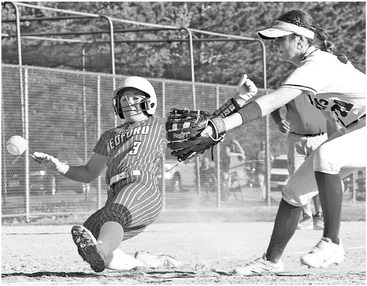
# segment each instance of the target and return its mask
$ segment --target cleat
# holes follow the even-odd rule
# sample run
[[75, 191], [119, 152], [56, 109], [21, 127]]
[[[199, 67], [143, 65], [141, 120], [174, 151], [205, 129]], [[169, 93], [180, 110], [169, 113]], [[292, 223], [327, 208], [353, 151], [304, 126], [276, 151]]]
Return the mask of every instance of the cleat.
[[313, 250], [306, 254], [301, 257], [301, 264], [308, 266], [310, 268], [326, 268], [333, 264], [339, 264], [345, 260], [345, 254], [344, 249], [340, 240], [339, 239], [339, 244], [333, 243], [330, 238], [323, 237], [317, 245], [313, 249]]
[[73, 225], [71, 232], [73, 240], [77, 247], [79, 255], [83, 258], [83, 260], [90, 264], [91, 268], [96, 272], [102, 272], [105, 268], [106, 260], [105, 255], [102, 250], [98, 248], [98, 244], [92, 233], [88, 229], [83, 226], [79, 225]]
[[303, 219], [298, 223], [297, 228], [299, 230], [313, 230], [314, 228], [312, 217], [307, 214], [304, 214], [303, 217]]
[[324, 228], [324, 223], [323, 214], [319, 212], [317, 212], [313, 217], [313, 229], [316, 230], [323, 230]]
[[134, 257], [142, 262], [148, 267], [156, 268], [160, 267], [169, 268], [176, 268], [182, 265], [182, 263], [171, 256], [162, 254], [163, 255], [158, 255], [154, 254], [144, 251], [137, 251]]
[[255, 260], [249, 263], [242, 267], [235, 269], [234, 272], [242, 276], [249, 276], [258, 275], [271, 274], [284, 272], [284, 266], [281, 260], [280, 260], [276, 263], [267, 260], [265, 253], [262, 257]]

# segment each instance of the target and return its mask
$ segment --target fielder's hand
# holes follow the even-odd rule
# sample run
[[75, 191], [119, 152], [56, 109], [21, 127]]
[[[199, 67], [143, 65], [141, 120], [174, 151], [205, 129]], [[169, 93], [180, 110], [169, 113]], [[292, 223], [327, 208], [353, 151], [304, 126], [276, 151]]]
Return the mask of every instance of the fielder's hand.
[[283, 133], [286, 133], [290, 131], [290, 124], [287, 120], [283, 119], [278, 125], [279, 126], [279, 130]]
[[70, 166], [66, 164], [61, 162], [56, 158], [52, 156], [45, 153], [39, 152], [35, 152], [32, 154], [30, 154], [33, 159], [42, 166], [48, 170], [60, 173], [60, 174], [64, 174], [68, 171]]
[[234, 98], [235, 98], [240, 107], [241, 107], [250, 99], [257, 94], [258, 90], [258, 89], [254, 83], [254, 82], [250, 80], [246, 74], [244, 74], [241, 78], [237, 86], [237, 92]]
[[[227, 131], [225, 125], [224, 121], [223, 121], [222, 117], [218, 116], [220, 117], [215, 117], [211, 118], [208, 123], [204, 130], [200, 133], [200, 136], [206, 138], [208, 137], [213, 139], [214, 140], [220, 140], [222, 141]], [[223, 138], [221, 135], [219, 134], [223, 134]]]

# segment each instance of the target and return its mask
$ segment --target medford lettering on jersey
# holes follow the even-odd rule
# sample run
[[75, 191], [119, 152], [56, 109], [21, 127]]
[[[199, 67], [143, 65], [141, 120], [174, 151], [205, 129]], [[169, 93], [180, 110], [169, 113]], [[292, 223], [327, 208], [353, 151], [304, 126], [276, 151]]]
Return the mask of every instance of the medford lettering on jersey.
[[116, 135], [116, 136], [110, 139], [108, 148], [109, 146], [110, 151], [117, 147], [118, 146], [124, 143], [134, 135], [146, 135], [149, 133], [150, 127], [151, 126], [138, 126], [134, 128], [125, 133]]

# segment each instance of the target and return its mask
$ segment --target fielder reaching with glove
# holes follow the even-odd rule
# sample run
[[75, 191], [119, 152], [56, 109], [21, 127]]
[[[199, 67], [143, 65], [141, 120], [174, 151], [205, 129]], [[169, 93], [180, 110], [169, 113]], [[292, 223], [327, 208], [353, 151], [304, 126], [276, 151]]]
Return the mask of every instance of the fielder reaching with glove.
[[170, 256], [164, 255], [157, 256], [144, 252], [137, 252], [135, 258], [124, 253], [119, 247], [120, 243], [140, 233], [158, 217], [162, 207], [162, 196], [156, 182], [157, 162], [162, 155], [166, 143], [165, 120], [154, 116], [157, 106], [157, 99], [155, 91], [150, 82], [140, 77], [132, 76], [125, 79], [113, 93], [113, 106], [116, 114], [127, 122], [102, 134], [94, 148], [94, 153], [85, 166], [70, 166], [62, 163], [57, 159], [45, 153], [35, 152], [33, 156], [34, 160], [44, 166], [72, 180], [88, 183], [97, 178], [107, 166], [106, 175], [107, 192], [108, 196], [105, 206], [91, 215], [83, 225], [76, 225], [71, 229], [72, 236], [80, 255], [91, 267], [95, 272], [102, 272], [105, 268], [117, 270], [127, 270], [139, 266], [157, 267], [159, 266], [174, 267], [178, 266], [178, 262]]
[[246, 104], [234, 113], [226, 117], [215, 117], [202, 133], [202, 136], [216, 139], [218, 135], [269, 114], [299, 96], [306, 96], [314, 107], [329, 113], [335, 121], [343, 127], [334, 133], [311, 154], [290, 178], [282, 194], [282, 199], [275, 220], [273, 232], [266, 253], [258, 259], [235, 270], [239, 275], [250, 275], [285, 271], [280, 259], [287, 244], [295, 232], [303, 206], [314, 196], [319, 192], [320, 200], [324, 216], [324, 231], [321, 239], [311, 251], [301, 257], [301, 263], [310, 267], [319, 268], [325, 268], [334, 263], [339, 264], [345, 259], [345, 252], [339, 236], [343, 191], [341, 178], [346, 176], [356, 169], [365, 167], [365, 160], [367, 156], [366, 109], [366, 77], [360, 70], [343, 56], [334, 55], [335, 47], [328, 41], [326, 33], [315, 25], [311, 16], [305, 12], [298, 10], [292, 10], [280, 16], [270, 28], [257, 33], [263, 40], [272, 40], [274, 45], [282, 60], [292, 63], [297, 67], [278, 89]]
[[[166, 123], [167, 139], [170, 142], [166, 145], [172, 150], [172, 155], [180, 161], [184, 161], [202, 154], [212, 148], [223, 140], [225, 135], [225, 126], [220, 124], [223, 122], [217, 117], [225, 117], [237, 111], [257, 93], [257, 88], [253, 82], [244, 74], [240, 80], [237, 87], [237, 92], [234, 97], [230, 99], [222, 106], [212, 114], [201, 110], [193, 111], [195, 110], [173, 108], [168, 114]], [[212, 128], [215, 134], [205, 137], [200, 135], [201, 133], [209, 124]]]

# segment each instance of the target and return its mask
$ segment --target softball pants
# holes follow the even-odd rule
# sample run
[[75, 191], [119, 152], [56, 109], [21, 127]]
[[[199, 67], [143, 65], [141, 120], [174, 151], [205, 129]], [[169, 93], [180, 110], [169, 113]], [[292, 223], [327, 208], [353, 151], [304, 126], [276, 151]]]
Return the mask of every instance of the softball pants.
[[90, 230], [97, 239], [101, 228], [105, 222], [112, 221], [118, 222], [124, 228], [124, 235], [123, 240], [129, 239], [140, 233], [157, 218], [161, 210], [163, 204], [161, 193], [156, 183], [156, 178], [150, 174], [146, 173], [142, 173], [142, 175], [137, 178], [133, 178], [125, 179], [115, 184], [114, 187], [109, 189], [107, 202], [104, 207], [90, 216], [84, 224], [84, 226]]
[[318, 191], [314, 173], [316, 171], [331, 174], [340, 174], [340, 178], [344, 178], [355, 170], [366, 166], [367, 148], [367, 136], [366, 121], [365, 118], [353, 125], [346, 128], [340, 129], [333, 134], [309, 156], [294, 174], [290, 178], [286, 186], [283, 191], [282, 195], [285, 201], [294, 206], [301, 206], [306, 205], [313, 196], [317, 195]]

